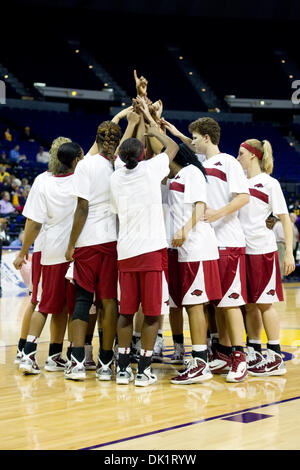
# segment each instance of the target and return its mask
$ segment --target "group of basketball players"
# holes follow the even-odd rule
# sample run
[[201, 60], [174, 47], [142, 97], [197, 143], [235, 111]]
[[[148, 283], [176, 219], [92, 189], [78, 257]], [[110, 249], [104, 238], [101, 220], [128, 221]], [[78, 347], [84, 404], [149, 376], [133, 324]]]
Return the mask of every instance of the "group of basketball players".
[[[50, 168], [35, 179], [23, 212], [26, 219], [23, 245], [14, 262], [16, 269], [24, 269], [30, 248], [34, 244], [32, 260], [32, 298], [24, 316], [16, 363], [25, 374], [39, 374], [40, 370], [36, 360], [37, 343], [49, 313], [51, 315], [49, 356], [44, 367], [49, 371], [63, 370], [66, 379], [84, 380], [88, 369], [95, 369], [98, 380], [111, 380], [115, 369], [116, 383], [146, 386], [158, 381], [151, 368], [155, 343], [162, 332], [163, 316], [169, 314], [175, 350], [172, 362], [185, 365], [170, 382], [177, 384], [201, 383], [212, 378], [213, 374], [225, 374], [228, 382], [244, 381], [248, 374], [259, 376], [282, 375], [286, 372], [280, 349], [280, 321], [272, 302], [283, 301], [283, 295], [275, 236], [265, 223], [271, 213], [276, 214], [282, 222], [286, 243], [284, 266], [286, 276], [295, 269], [292, 244], [293, 233], [284, 197], [278, 181], [270, 176], [274, 167], [270, 142], [251, 139], [241, 143], [237, 158], [219, 151], [220, 127], [211, 117], [197, 119], [188, 126], [191, 138], [184, 135], [162, 117], [162, 101], [152, 103], [147, 95], [147, 80], [135, 74], [137, 96], [130, 105], [111, 120], [99, 124], [94, 144], [86, 155], [78, 144], [61, 137], [52, 142]], [[131, 367], [134, 318], [138, 311], [141, 318], [140, 347], [136, 375]], [[184, 362], [183, 307], [188, 315], [192, 347], [191, 357]], [[92, 356], [92, 339], [98, 313], [100, 346], [97, 367]], [[66, 361], [62, 357], [63, 341], [67, 324], [69, 341]], [[262, 327], [267, 333], [267, 355], [263, 356], [261, 346]], [[123, 136], [118, 123], [125, 116], [129, 122]], [[247, 333], [247, 355], [244, 351], [244, 329]], [[167, 133], [183, 142], [179, 146]]]

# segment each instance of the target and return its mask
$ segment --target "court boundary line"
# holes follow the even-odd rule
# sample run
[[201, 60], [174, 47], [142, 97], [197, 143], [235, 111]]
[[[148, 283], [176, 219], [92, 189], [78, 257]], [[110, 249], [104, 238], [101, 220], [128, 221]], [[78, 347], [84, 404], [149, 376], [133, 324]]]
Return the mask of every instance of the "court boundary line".
[[275, 405], [300, 399], [300, 396], [295, 397], [278, 401], [241, 410], [220, 415], [215, 416], [208, 418], [203, 419], [177, 425], [141, 434], [107, 442], [83, 448], [77, 449], [78, 450], [90, 450], [105, 447], [110, 445], [128, 441], [145, 437], [182, 428], [211, 421], [238, 414], [257, 409], [266, 408], [266, 407]]

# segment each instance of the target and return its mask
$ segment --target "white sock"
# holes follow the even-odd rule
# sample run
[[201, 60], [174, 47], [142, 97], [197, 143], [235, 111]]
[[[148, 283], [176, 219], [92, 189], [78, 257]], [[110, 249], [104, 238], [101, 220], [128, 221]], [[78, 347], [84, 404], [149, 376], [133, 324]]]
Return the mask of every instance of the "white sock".
[[280, 340], [279, 339], [277, 340], [268, 341], [267, 344], [274, 345], [279, 345], [280, 344]]
[[192, 350], [198, 352], [207, 350], [207, 344], [203, 345], [192, 345]]
[[118, 353], [121, 354], [130, 354], [130, 349], [131, 351], [130, 347], [125, 348], [121, 347], [118, 347]]
[[152, 356], [153, 352], [153, 350], [147, 350], [141, 349], [140, 352], [140, 356], [148, 357]]
[[35, 343], [37, 344], [39, 339], [40, 338], [32, 335], [28, 335], [26, 341], [28, 342]]
[[250, 344], [261, 344], [261, 339], [249, 339], [248, 342]]

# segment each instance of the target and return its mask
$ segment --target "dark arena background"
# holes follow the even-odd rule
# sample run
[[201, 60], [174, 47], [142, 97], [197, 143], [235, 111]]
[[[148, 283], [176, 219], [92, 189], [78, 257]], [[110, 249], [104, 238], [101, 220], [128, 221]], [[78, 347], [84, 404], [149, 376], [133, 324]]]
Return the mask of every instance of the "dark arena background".
[[[14, 208], [10, 215], [0, 214], [0, 371], [1, 450], [63, 450], [96, 449], [113, 459], [138, 456], [141, 464], [154, 464], [159, 449], [166, 460], [169, 453], [197, 457], [200, 450], [300, 450], [299, 414], [300, 410], [300, 244], [300, 57], [299, 52], [300, 4], [298, 0], [208, 1], [109, 0], [91, 1], [11, 1], [0, 6], [0, 191], [2, 200], [7, 192]], [[273, 176], [280, 181], [294, 228], [295, 271], [283, 279], [285, 301], [277, 305], [281, 320], [281, 344], [288, 372], [284, 377], [250, 377], [243, 383], [227, 384], [221, 376], [215, 376], [209, 383], [182, 387], [168, 383], [176, 367], [169, 362], [174, 348], [168, 318], [164, 325], [164, 357], [162, 363], [152, 365], [160, 379], [156, 385], [141, 389], [96, 381], [94, 372], [89, 372], [86, 382], [65, 381], [61, 373], [42, 371], [38, 377], [23, 376], [14, 363], [23, 315], [29, 301], [28, 290], [24, 280], [14, 268], [13, 261], [20, 248], [25, 221], [22, 211], [35, 177], [46, 170], [52, 140], [60, 136], [65, 136], [80, 144], [86, 154], [94, 142], [98, 125], [130, 105], [136, 94], [134, 71], [148, 79], [148, 96], [154, 102], [161, 99], [163, 106], [162, 116], [187, 136], [189, 123], [200, 117], [213, 117], [221, 126], [221, 151], [237, 157], [240, 143], [249, 138], [266, 139], [272, 143], [274, 158]], [[50, 325], [49, 319], [40, 339], [38, 356], [41, 367], [47, 357]], [[184, 332], [187, 356], [192, 351], [187, 315], [184, 316]], [[93, 342], [95, 358], [98, 348], [98, 336], [96, 327]], [[120, 125], [124, 132], [128, 121], [122, 118]], [[263, 331], [263, 348], [267, 338]]]

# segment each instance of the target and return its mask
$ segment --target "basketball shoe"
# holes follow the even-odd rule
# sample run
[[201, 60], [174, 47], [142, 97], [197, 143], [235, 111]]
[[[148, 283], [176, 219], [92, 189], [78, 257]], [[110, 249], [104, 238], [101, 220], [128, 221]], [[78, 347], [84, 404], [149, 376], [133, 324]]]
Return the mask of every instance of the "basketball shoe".
[[112, 378], [113, 371], [112, 368], [114, 357], [106, 364], [105, 364], [101, 361], [99, 355], [98, 357], [98, 363], [96, 373], [96, 378], [101, 381], [110, 381]]
[[141, 374], [137, 373], [135, 379], [135, 386], [139, 386], [144, 387], [153, 384], [157, 382], [157, 376], [154, 374], [152, 372], [150, 367], [147, 367]]
[[85, 368], [84, 365], [84, 361], [81, 362], [77, 361], [75, 357], [71, 354], [71, 359], [72, 360], [68, 361], [64, 374], [64, 375], [66, 379], [75, 380], [85, 380], [86, 378]]
[[214, 354], [213, 359], [209, 364], [210, 369], [213, 374], [222, 374], [226, 375], [230, 370], [232, 361], [230, 356], [228, 356], [224, 354], [217, 350], [216, 350]]
[[226, 377], [226, 381], [229, 382], [241, 382], [246, 379], [248, 373], [247, 371], [247, 367], [246, 356], [243, 352], [239, 351], [233, 351], [231, 355], [231, 368]]
[[64, 371], [67, 363], [68, 362], [61, 357], [61, 353], [59, 353], [48, 357], [44, 367], [44, 369], [51, 372], [58, 371]]
[[119, 366], [117, 367], [116, 382], [118, 384], [123, 384], [127, 385], [128, 384], [134, 380], [134, 375], [130, 365], [128, 365], [126, 369], [122, 370], [121, 370]]
[[21, 360], [20, 359], [19, 370], [21, 370], [26, 375], [33, 375], [38, 374], [40, 373], [40, 369], [36, 361], [36, 351], [34, 351], [27, 355], [26, 356], [23, 352], [23, 356]]
[[184, 385], [186, 384], [201, 383], [212, 378], [213, 376], [208, 365], [205, 361], [200, 358], [196, 357], [191, 357], [186, 369], [175, 377], [171, 379], [171, 383], [176, 384], [180, 384]]

